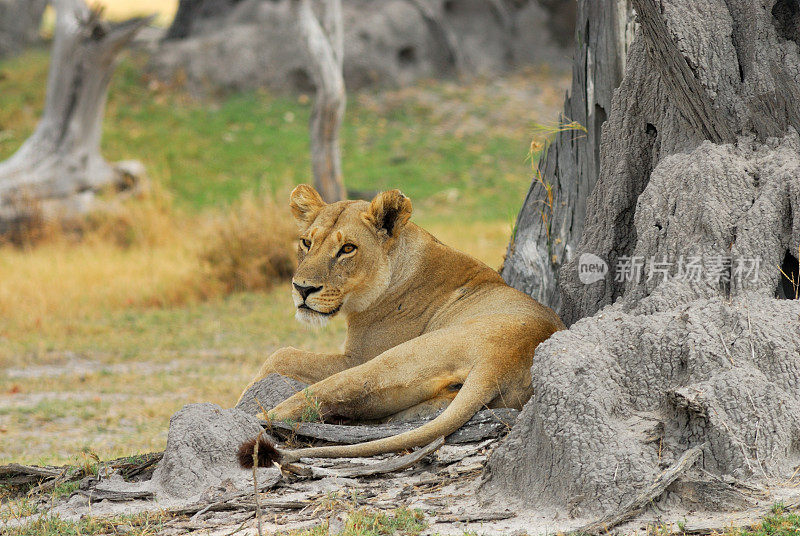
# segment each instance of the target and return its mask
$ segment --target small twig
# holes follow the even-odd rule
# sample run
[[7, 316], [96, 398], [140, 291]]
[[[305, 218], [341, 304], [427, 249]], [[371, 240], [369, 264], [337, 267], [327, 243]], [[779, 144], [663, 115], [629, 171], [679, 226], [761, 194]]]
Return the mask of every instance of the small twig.
[[791, 476], [785, 482], [781, 482], [780, 485], [784, 486], [797, 487], [797, 484], [793, 484], [792, 482], [796, 476], [797, 476], [800, 471], [800, 465], [798, 465], [795, 469]]
[[259, 491], [257, 481], [258, 457], [259, 445], [259, 441], [264, 432], [262, 430], [256, 439], [253, 454], [253, 477], [254, 495], [256, 510], [258, 536], [263, 536], [262, 526], [261, 509], [259, 498]]
[[758, 448], [758, 443], [760, 427], [760, 420], [758, 420], [756, 424], [756, 432], [753, 447], [752, 447], [755, 451], [756, 461], [758, 465], [765, 477], [767, 477], [766, 471], [765, 471], [763, 463], [761, 461]]
[[[236, 529], [229, 533], [224, 536], [232, 536], [237, 533], [241, 531], [245, 526], [248, 520], [249, 519], [245, 519]], [[250, 517], [249, 515], [248, 518]]]
[[719, 333], [719, 336], [722, 343], [722, 346], [729, 359], [732, 366], [735, 366], [732, 356], [722, 335], [722, 333]]
[[712, 410], [719, 420], [718, 422], [724, 427], [731, 437], [731, 439], [737, 442], [739, 446], [743, 456], [744, 460], [748, 467], [751, 472], [754, 472], [745, 448], [746, 444], [744, 440], [740, 439], [733, 433], [728, 425], [725, 421], [712, 406]]
[[749, 340], [751, 351], [751, 356], [754, 363], [756, 358], [754, 346], [753, 341], [753, 335], [751, 322], [749, 310], [749, 307], [747, 307], [747, 318], [748, 322]]
[[264, 407], [258, 398], [259, 397], [254, 396], [253, 398], [254, 400], [261, 410], [266, 419], [268, 416], [267, 410]]
[[198, 520], [200, 516], [204, 514], [210, 510], [214, 505], [219, 504], [217, 503], [209, 503], [207, 506], [201, 509], [194, 514], [189, 520], [190, 524]]
[[[299, 510], [304, 508], [308, 505], [306, 502], [293, 500], [269, 499], [264, 500], [262, 499], [259, 504], [265, 508], [293, 510]], [[255, 510], [255, 502], [237, 501], [230, 501], [226, 504], [236, 507], [230, 509], [251, 509]]]

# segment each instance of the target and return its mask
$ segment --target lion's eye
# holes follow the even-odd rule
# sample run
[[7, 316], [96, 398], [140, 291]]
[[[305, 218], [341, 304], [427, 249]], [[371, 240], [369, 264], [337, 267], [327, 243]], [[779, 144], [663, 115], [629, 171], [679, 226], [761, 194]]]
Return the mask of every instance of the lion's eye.
[[338, 255], [347, 254], [351, 253], [357, 249], [358, 248], [354, 244], [348, 243], [342, 246], [339, 251]]
[[311, 245], [311, 241], [307, 239], [301, 239], [301, 242], [303, 246], [307, 249], [310, 249]]

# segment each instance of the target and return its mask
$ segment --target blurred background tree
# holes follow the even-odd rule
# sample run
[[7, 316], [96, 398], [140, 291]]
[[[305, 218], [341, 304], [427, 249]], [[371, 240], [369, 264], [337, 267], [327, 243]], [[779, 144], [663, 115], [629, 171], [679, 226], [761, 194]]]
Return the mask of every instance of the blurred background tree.
[[57, 15], [46, 94], [45, 110], [35, 131], [10, 159], [0, 162], [0, 235], [10, 236], [12, 241], [21, 242], [29, 231], [47, 221], [70, 221], [98, 208], [97, 195], [112, 190], [129, 194], [140, 189], [144, 173], [140, 162], [127, 162], [111, 166], [100, 155], [101, 130], [108, 87], [120, 51], [150, 19], [136, 18], [111, 25], [101, 19], [101, 10], [90, 10], [83, 0], [54, 0]]
[[0, 58], [9, 54], [21, 51], [26, 47], [35, 43], [40, 39], [39, 32], [42, 16], [47, 4], [47, 0], [0, 0]]

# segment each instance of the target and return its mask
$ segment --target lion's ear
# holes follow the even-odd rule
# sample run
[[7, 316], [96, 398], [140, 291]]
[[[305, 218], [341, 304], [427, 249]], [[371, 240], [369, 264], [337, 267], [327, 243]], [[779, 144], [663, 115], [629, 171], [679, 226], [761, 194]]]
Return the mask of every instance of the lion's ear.
[[400, 190], [395, 189], [378, 194], [371, 202], [369, 207], [363, 215], [364, 220], [370, 225], [374, 226], [379, 235], [384, 233], [389, 237], [396, 236], [410, 218], [412, 211], [412, 206], [411, 201], [408, 197], [404, 196]]
[[291, 211], [300, 226], [305, 227], [309, 226], [314, 220], [319, 212], [326, 204], [316, 190], [312, 187], [305, 184], [301, 184], [294, 189], [290, 194], [289, 203]]

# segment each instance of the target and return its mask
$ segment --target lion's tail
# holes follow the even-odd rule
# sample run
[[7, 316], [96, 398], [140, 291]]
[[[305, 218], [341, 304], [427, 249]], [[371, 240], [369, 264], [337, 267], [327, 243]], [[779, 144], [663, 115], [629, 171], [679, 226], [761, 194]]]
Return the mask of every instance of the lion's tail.
[[282, 452], [283, 460], [288, 462], [295, 461], [302, 457], [330, 458], [343, 457], [366, 457], [386, 453], [399, 451], [426, 445], [438, 438], [453, 433], [500, 393], [497, 384], [492, 375], [473, 369], [467, 377], [460, 391], [444, 411], [436, 418], [418, 428], [390, 437], [352, 445], [314, 447]]

